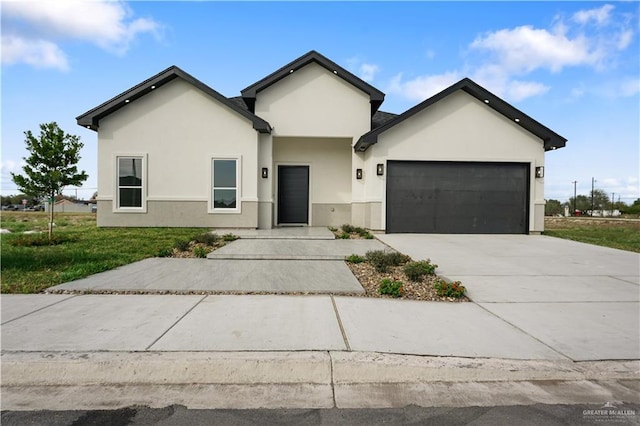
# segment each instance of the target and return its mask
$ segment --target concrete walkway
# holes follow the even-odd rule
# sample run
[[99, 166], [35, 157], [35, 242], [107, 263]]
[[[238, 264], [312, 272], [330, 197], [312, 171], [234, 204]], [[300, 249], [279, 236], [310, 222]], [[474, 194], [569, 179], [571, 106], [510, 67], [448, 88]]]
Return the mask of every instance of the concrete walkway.
[[365, 293], [363, 289], [344, 262], [345, 257], [352, 254], [364, 255], [367, 251], [390, 249], [376, 240], [337, 240], [327, 228], [302, 227], [271, 230], [218, 230], [217, 234], [233, 233], [243, 237], [209, 254], [207, 260], [191, 259], [151, 258], [82, 279], [52, 287], [51, 291], [135, 292], [142, 293], [172, 292], [177, 293], [197, 292], [288, 293], [320, 293], [343, 294]]

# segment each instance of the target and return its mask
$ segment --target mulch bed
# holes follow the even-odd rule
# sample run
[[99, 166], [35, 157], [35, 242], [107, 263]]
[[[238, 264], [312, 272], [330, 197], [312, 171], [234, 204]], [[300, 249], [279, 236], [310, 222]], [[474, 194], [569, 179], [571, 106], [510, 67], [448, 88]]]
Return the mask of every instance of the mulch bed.
[[388, 298], [393, 298], [392, 296], [378, 294], [378, 288], [381, 280], [385, 278], [402, 281], [403, 285], [403, 292], [402, 297], [397, 299], [429, 301], [454, 302], [470, 302], [466, 295], [459, 299], [439, 296], [434, 287], [434, 283], [440, 278], [436, 275], [424, 277], [422, 281], [418, 282], [413, 282], [408, 279], [402, 270], [402, 266], [390, 267], [387, 273], [383, 273], [377, 272], [373, 266], [366, 262], [356, 264], [347, 262], [348, 266], [354, 275], [358, 280], [366, 292], [365, 297]]

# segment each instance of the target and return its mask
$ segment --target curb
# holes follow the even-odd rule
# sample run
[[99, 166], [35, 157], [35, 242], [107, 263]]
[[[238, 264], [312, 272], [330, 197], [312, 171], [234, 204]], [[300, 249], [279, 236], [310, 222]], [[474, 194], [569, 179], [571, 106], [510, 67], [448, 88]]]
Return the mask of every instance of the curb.
[[403, 407], [408, 405], [452, 407], [505, 405], [602, 403], [609, 401], [640, 403], [640, 361], [604, 361], [575, 363], [571, 361], [532, 361], [398, 355], [362, 352], [302, 352], [6, 352], [2, 354], [2, 410], [44, 410], [112, 409], [136, 405], [156, 407], [178, 404], [193, 408], [374, 408]]

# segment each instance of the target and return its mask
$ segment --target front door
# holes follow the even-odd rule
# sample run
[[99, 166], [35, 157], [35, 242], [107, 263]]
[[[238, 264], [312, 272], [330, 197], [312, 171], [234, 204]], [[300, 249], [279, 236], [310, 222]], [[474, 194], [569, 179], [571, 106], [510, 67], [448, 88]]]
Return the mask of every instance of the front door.
[[309, 200], [309, 166], [278, 166], [278, 224], [308, 224]]

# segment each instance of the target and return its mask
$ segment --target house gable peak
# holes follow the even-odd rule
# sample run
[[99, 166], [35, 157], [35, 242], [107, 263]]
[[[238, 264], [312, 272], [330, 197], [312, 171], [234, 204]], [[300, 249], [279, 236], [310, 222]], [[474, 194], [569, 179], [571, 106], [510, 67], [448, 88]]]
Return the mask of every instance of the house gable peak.
[[370, 98], [371, 110], [371, 116], [376, 112], [384, 100], [384, 93], [369, 84], [316, 51], [312, 50], [289, 63], [255, 83], [242, 90], [241, 94], [250, 111], [254, 112], [257, 94], [262, 91], [300, 69], [311, 63], [316, 63], [344, 80], [353, 86], [367, 94]]

